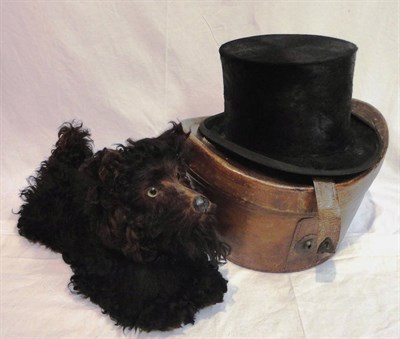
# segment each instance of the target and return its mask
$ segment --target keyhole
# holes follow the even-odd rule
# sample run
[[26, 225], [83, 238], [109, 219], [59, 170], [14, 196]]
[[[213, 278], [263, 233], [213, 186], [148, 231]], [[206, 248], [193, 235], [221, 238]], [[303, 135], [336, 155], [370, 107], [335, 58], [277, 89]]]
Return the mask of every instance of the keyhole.
[[308, 250], [312, 248], [312, 240], [307, 240], [307, 242], [306, 240], [303, 246], [305, 250], [306, 249]]
[[296, 243], [295, 247], [296, 251], [300, 253], [307, 254], [311, 253], [311, 252], [314, 247], [314, 240], [311, 235], [304, 236], [301, 240]]

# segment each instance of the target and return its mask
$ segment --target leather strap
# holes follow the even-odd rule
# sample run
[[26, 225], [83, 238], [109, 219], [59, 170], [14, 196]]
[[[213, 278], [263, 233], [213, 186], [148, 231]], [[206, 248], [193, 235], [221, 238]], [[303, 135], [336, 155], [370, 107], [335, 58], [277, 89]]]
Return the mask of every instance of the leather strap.
[[328, 256], [332, 256], [335, 252], [340, 239], [341, 221], [341, 216], [340, 209], [336, 187], [334, 181], [330, 178], [313, 178], [313, 182], [315, 191], [318, 209], [318, 214], [319, 224], [317, 238], [318, 249], [317, 250], [318, 262]]
[[300, 219], [297, 224], [289, 250], [284, 271], [289, 272], [298, 271], [312, 267], [330, 258], [335, 252], [340, 239], [341, 223], [341, 216], [340, 209], [336, 187], [334, 181], [328, 178], [313, 178], [318, 212], [316, 216]]

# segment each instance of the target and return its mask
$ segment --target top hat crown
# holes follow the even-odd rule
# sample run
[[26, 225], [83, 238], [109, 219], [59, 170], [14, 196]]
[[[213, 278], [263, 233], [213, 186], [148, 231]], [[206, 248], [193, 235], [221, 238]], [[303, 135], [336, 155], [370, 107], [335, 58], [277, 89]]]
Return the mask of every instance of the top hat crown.
[[215, 145], [250, 161], [267, 167], [292, 173], [317, 176], [330, 176], [354, 174], [370, 168], [377, 160], [381, 145], [379, 136], [374, 128], [351, 112], [351, 106], [353, 75], [357, 48], [353, 43], [335, 38], [311, 35], [286, 35], [264, 35], [233, 40], [222, 45], [219, 50], [222, 64], [224, 89], [224, 112], [205, 119], [200, 126], [200, 132]]

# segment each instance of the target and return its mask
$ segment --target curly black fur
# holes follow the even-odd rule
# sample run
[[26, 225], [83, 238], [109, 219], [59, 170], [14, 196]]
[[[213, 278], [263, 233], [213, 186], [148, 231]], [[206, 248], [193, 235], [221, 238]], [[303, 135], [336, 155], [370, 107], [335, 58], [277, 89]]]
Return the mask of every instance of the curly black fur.
[[219, 240], [214, 230], [214, 206], [201, 196], [190, 186], [183, 157], [186, 147], [188, 134], [184, 133], [180, 124], [173, 124], [172, 128], [156, 138], [149, 138], [136, 141], [128, 140], [126, 145], [120, 145], [115, 149], [104, 149], [93, 154], [89, 131], [75, 123], [66, 123], [60, 128], [56, 146], [48, 160], [43, 162], [35, 177], [30, 178], [30, 185], [20, 193], [25, 202], [19, 212], [20, 216], [18, 224], [19, 233], [31, 241], [42, 243], [54, 251], [62, 253], [64, 261], [70, 265], [74, 274], [71, 278], [73, 290], [89, 298], [121, 326], [147, 331], [172, 329], [194, 321], [194, 315], [199, 309], [222, 301], [227, 288], [227, 282], [218, 271], [218, 264], [224, 262], [229, 250], [228, 246]]

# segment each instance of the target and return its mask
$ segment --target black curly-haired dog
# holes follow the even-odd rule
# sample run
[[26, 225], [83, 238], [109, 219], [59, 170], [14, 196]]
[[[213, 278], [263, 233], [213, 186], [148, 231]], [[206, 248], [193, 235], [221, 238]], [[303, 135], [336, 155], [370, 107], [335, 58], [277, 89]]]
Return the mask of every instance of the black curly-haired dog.
[[156, 138], [148, 138], [137, 141], [128, 140], [126, 145], [120, 145], [114, 149], [104, 149], [93, 154], [90, 133], [80, 125], [73, 123], [63, 125], [59, 132], [56, 146], [48, 160], [43, 162], [35, 177], [30, 178], [30, 185], [20, 193], [25, 202], [19, 211], [20, 217], [18, 223], [19, 233], [31, 241], [43, 244], [54, 251], [62, 253], [64, 261], [70, 265], [74, 273], [71, 279], [73, 290], [89, 298], [121, 326], [147, 331], [156, 330], [169, 330], [194, 321], [194, 315], [199, 309], [222, 301], [227, 288], [227, 283], [218, 270], [218, 264], [223, 263], [230, 248], [219, 240], [214, 230], [214, 207], [208, 199], [191, 188], [183, 158], [187, 136], [179, 123]]

